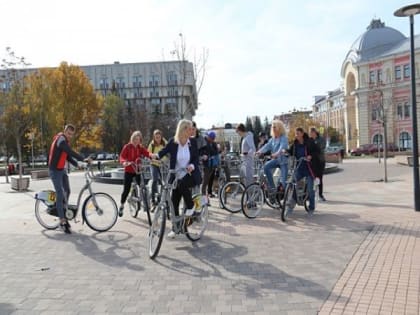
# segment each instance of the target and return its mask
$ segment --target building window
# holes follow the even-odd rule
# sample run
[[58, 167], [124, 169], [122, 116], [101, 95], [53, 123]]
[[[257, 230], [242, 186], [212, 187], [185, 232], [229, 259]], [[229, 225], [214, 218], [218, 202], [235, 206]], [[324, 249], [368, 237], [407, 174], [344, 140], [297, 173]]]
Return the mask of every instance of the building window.
[[382, 71], [380, 68], [377, 72], [377, 77], [378, 83], [382, 83]]
[[140, 87], [138, 88], [142, 87], [142, 76], [133, 76], [133, 87]]
[[399, 104], [397, 106], [397, 116], [398, 120], [404, 119], [403, 118], [403, 105]]
[[372, 108], [371, 115], [371, 120], [373, 121], [377, 121], [378, 119], [378, 113], [377, 108]]
[[395, 80], [401, 80], [401, 66], [396, 66], [395, 69]]
[[102, 78], [101, 80], [100, 78], [100, 83], [99, 88], [102, 89], [108, 89], [109, 87], [108, 79], [106, 78]]
[[375, 80], [376, 76], [375, 71], [370, 71], [369, 82], [370, 84], [375, 83]]
[[169, 86], [173, 85], [177, 85], [177, 74], [173, 71], [171, 71], [167, 73], [167, 78], [168, 84]]
[[410, 118], [410, 105], [407, 103], [405, 103], [404, 106], [404, 116], [403, 116], [405, 119]]
[[405, 64], [407, 65], [404, 65], [404, 78], [409, 78], [410, 76], [410, 68], [409, 64]]
[[403, 150], [411, 149], [412, 148], [412, 144], [411, 137], [408, 133], [409, 132], [401, 132], [399, 136], [399, 148]]
[[373, 144], [379, 145], [382, 144], [383, 140], [383, 138], [382, 134], [376, 134], [373, 138]]

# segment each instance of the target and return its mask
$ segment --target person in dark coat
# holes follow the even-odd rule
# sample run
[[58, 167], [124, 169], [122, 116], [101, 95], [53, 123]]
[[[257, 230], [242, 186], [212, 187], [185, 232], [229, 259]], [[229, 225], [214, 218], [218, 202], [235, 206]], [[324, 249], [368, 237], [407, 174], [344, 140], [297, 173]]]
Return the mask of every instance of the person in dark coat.
[[321, 166], [320, 157], [319, 159], [320, 152], [319, 148], [303, 129], [299, 127], [295, 131], [295, 139], [288, 151], [290, 155], [295, 157], [297, 160], [304, 157], [305, 159], [300, 165], [296, 172], [296, 180], [298, 181], [304, 177], [306, 177], [307, 183], [307, 187], [309, 195], [309, 213], [312, 214], [315, 209], [315, 195], [313, 187], [316, 174], [320, 173]]
[[325, 170], [326, 161], [325, 160], [325, 149], [326, 145], [325, 138], [321, 137], [319, 133], [315, 127], [311, 127], [310, 130], [309, 135], [310, 137], [319, 148], [320, 152], [319, 154], [320, 166], [316, 171], [320, 171], [316, 174], [315, 174], [318, 179], [319, 177], [319, 196], [320, 200], [325, 201], [326, 201], [325, 197], [323, 195], [323, 174]]

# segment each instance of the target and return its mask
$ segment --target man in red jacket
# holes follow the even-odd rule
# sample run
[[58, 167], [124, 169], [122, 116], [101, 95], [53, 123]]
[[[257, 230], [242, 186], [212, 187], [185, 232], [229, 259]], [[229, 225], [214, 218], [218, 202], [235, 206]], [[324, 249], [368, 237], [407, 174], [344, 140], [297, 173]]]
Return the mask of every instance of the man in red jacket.
[[140, 131], [134, 131], [130, 138], [130, 143], [125, 144], [119, 156], [120, 163], [124, 166], [124, 186], [123, 191], [121, 197], [121, 204], [119, 210], [119, 216], [122, 217], [123, 213], [124, 205], [128, 196], [133, 178], [135, 177], [138, 184], [140, 184], [140, 175], [136, 173], [136, 168], [140, 167], [139, 163], [140, 163], [142, 157], [146, 157], [150, 158], [151, 156], [149, 152], [146, 148], [142, 146], [142, 135]]
[[66, 234], [71, 234], [70, 225], [65, 217], [64, 208], [64, 201], [66, 205], [70, 195], [70, 188], [67, 170], [68, 162], [77, 167], [77, 161], [82, 161], [85, 159], [70, 148], [70, 141], [73, 137], [75, 132], [75, 126], [69, 124], [65, 126], [63, 133], [61, 132], [54, 136], [49, 152], [48, 164], [49, 168], [49, 172], [56, 194], [56, 204], [57, 210], [60, 220], [60, 226]]

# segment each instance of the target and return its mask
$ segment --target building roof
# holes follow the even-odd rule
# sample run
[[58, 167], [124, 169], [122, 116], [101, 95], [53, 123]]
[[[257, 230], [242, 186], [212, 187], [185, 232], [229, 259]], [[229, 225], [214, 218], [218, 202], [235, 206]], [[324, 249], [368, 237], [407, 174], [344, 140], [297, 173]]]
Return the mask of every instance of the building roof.
[[357, 38], [355, 42], [352, 45], [343, 63], [342, 74], [343, 75], [344, 66], [347, 62], [356, 63], [367, 61], [373, 59], [377, 59], [378, 57], [388, 53], [397, 47], [404, 46], [403, 43], [410, 41], [399, 31], [393, 28], [385, 26], [385, 24], [379, 19], [373, 19], [365, 32]]

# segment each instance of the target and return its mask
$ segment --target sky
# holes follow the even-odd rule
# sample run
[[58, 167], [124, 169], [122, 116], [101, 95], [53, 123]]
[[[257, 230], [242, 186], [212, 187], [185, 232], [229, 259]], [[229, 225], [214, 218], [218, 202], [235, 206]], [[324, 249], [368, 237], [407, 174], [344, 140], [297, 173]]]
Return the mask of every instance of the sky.
[[[379, 18], [388, 26], [396, 29], [409, 36], [409, 18], [398, 18], [393, 15], [395, 10], [412, 2], [396, 0], [354, 0], [348, 1], [326, 0], [172, 0], [71, 0], [14, 0], [0, 2], [0, 30], [0, 56], [5, 56], [5, 47], [11, 47], [17, 55], [25, 57], [32, 67], [56, 67], [63, 61], [78, 65], [110, 64], [117, 60], [121, 63], [169, 60], [174, 59], [170, 53], [181, 33], [186, 43], [188, 60], [193, 61], [205, 47], [209, 53], [203, 85], [198, 97], [200, 105], [194, 118], [200, 128], [210, 128], [214, 125], [244, 122], [247, 116], [259, 115], [262, 119], [295, 109], [311, 108], [315, 95], [322, 95], [341, 86], [340, 69], [346, 55], [352, 44], [365, 30], [373, 18]], [[420, 32], [420, 16], [414, 22], [418, 23]]]

